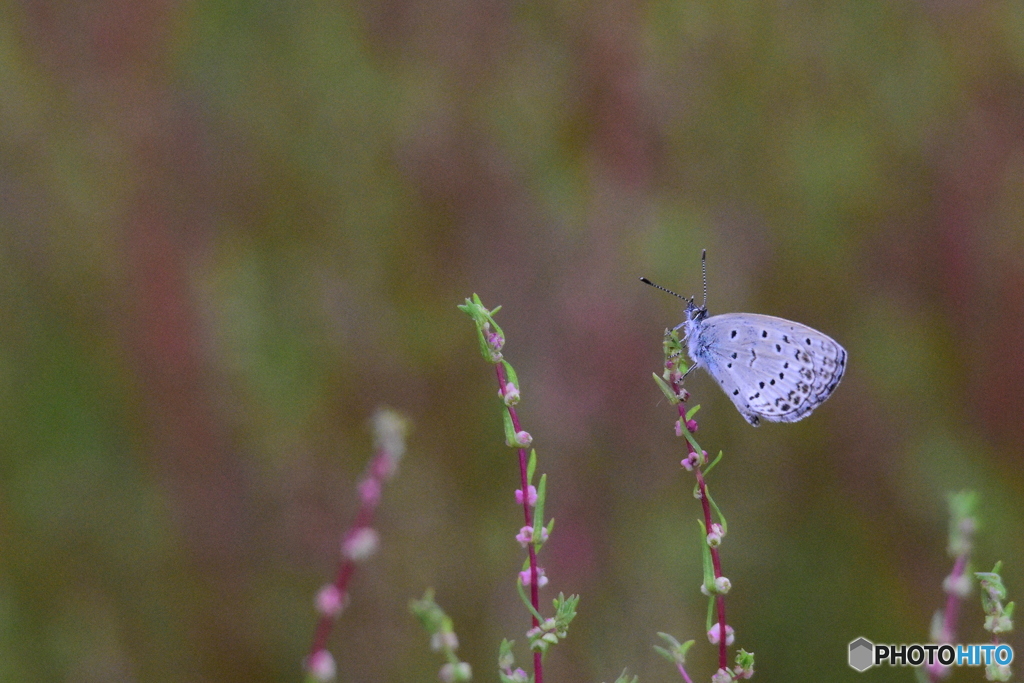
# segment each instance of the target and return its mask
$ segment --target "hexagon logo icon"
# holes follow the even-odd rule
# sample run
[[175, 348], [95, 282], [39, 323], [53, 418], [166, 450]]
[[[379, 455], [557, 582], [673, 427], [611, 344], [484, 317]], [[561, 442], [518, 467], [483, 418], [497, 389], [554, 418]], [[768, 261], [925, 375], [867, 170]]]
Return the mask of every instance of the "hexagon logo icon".
[[861, 637], [849, 643], [849, 666], [860, 672], [865, 671], [873, 665], [873, 656], [874, 644], [862, 637]]

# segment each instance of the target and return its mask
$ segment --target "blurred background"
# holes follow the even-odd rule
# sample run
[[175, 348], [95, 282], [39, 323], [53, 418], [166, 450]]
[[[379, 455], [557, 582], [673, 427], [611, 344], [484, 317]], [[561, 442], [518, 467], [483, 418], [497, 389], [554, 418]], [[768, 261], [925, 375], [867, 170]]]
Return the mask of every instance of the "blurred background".
[[[378, 512], [382, 550], [359, 570], [331, 643], [342, 681], [433, 681], [441, 663], [407, 605], [430, 585], [452, 617], [477, 680], [493, 682], [501, 637], [523, 642], [529, 620], [513, 585], [524, 555], [513, 538], [521, 523], [514, 452], [504, 446], [494, 370], [480, 358], [472, 322], [455, 307], [474, 292], [498, 313], [524, 396], [519, 411], [547, 473], [555, 532], [541, 557], [550, 579], [543, 602], [561, 591], [583, 595], [569, 638], [548, 657], [548, 681], [610, 682], [626, 667], [646, 682], [680, 680], [652, 650], [657, 630], [699, 640], [690, 657], [694, 680], [709, 680], [717, 657], [705, 637], [696, 503], [668, 404], [650, 377], [661, 368], [661, 333], [682, 319], [682, 303], [637, 282], [640, 274], [686, 295], [700, 293], [700, 250], [707, 247], [711, 312], [750, 311], [798, 320], [833, 336], [849, 350], [848, 374], [832, 398], [802, 423], [750, 428], [706, 374], [688, 379], [706, 448], [726, 452], [709, 483], [730, 524], [722, 554], [738, 647], [757, 652], [758, 681], [859, 680], [845, 662], [848, 641], [924, 642], [948, 571], [946, 493], [970, 486], [982, 495], [975, 569], [1003, 560], [1010, 597], [1024, 598], [1024, 419], [1024, 8], [1013, 2], [752, 2], [748, 0], [292, 2], [102, 0], [86, 3], [0, 1], [0, 681], [298, 681], [314, 629], [313, 594], [335, 571], [339, 539], [357, 509], [355, 485], [373, 449], [367, 421], [381, 404], [401, 410], [414, 424], [407, 455]], [[962, 609], [961, 641], [985, 642], [976, 592]], [[912, 670], [882, 669], [871, 680], [910, 681]], [[981, 670], [961, 670], [952, 680], [982, 680]]]

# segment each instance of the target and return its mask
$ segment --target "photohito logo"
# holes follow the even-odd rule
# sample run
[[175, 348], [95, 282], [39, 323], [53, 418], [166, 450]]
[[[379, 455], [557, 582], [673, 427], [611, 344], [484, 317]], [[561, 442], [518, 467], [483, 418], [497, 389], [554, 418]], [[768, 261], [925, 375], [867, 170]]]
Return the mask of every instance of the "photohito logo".
[[849, 644], [849, 664], [853, 669], [862, 672], [873, 666], [887, 663], [891, 666], [919, 666], [923, 665], [962, 666], [1007, 666], [1013, 661], [1014, 653], [1011, 646], [1004, 644], [941, 644], [906, 644], [896, 645], [874, 644], [861, 636]]

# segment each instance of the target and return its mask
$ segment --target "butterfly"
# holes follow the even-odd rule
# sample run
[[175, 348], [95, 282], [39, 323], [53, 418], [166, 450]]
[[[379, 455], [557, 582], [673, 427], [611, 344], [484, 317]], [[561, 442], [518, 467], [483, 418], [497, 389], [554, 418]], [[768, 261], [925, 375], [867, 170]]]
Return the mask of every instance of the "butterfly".
[[689, 371], [702, 366], [722, 388], [748, 423], [757, 427], [762, 419], [774, 422], [795, 422], [804, 418], [831, 395], [841, 381], [846, 367], [847, 351], [830, 337], [806, 325], [772, 316], [744, 313], [731, 313], [709, 316], [706, 306], [707, 297], [705, 260], [702, 255], [705, 291], [704, 305], [697, 306], [692, 297], [687, 299], [641, 277], [644, 282], [687, 301], [686, 319], [673, 329], [683, 328], [688, 353], [694, 364]]

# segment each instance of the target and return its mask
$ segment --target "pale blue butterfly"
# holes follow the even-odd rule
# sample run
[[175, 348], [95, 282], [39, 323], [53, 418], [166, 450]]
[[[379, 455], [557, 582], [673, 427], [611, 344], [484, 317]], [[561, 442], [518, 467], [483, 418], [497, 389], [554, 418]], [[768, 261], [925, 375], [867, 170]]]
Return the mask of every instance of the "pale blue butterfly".
[[673, 329], [683, 328], [688, 352], [694, 367], [703, 367], [720, 385], [744, 418], [753, 426], [758, 426], [761, 419], [778, 422], [795, 422], [807, 416], [830, 396], [845, 373], [847, 354], [844, 348], [827, 335], [805, 325], [772, 316], [743, 313], [732, 313], [708, 316], [706, 305], [707, 293], [705, 259], [702, 255], [702, 269], [704, 273], [704, 305], [696, 306], [692, 297], [688, 299], [640, 277], [644, 282], [687, 301], [686, 320]]

